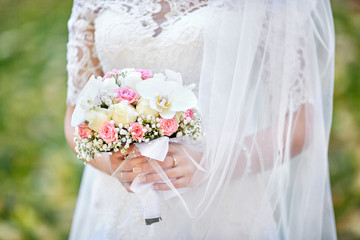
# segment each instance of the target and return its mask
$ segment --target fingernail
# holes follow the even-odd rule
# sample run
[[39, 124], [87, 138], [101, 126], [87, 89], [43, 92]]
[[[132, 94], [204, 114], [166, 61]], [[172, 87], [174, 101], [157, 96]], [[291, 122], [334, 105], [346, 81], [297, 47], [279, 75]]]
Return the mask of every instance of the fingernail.
[[146, 177], [145, 176], [141, 176], [139, 177], [138, 178], [138, 182], [142, 183], [146, 182]]
[[135, 167], [134, 169], [133, 167], [133, 172], [136, 173], [140, 173], [141, 172], [141, 168], [139, 167]]
[[152, 186], [153, 190], [159, 190], [159, 186], [155, 185]]

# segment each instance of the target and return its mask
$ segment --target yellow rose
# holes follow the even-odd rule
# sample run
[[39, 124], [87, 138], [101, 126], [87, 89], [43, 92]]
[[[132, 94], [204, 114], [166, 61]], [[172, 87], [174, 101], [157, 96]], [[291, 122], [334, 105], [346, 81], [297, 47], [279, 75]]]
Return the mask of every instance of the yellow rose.
[[119, 125], [120, 123], [124, 125], [134, 123], [137, 119], [137, 115], [138, 115], [134, 107], [130, 105], [123, 101], [119, 103], [112, 106], [111, 105], [112, 117], [116, 125]]
[[149, 102], [147, 99], [141, 98], [138, 103], [136, 107], [136, 111], [140, 114], [146, 115], [144, 116], [150, 115], [154, 117], [157, 117], [159, 114], [159, 112], [155, 110], [150, 107]]
[[87, 118], [89, 122], [88, 127], [97, 132], [99, 131], [102, 126], [105, 122], [110, 121], [110, 117], [109, 110], [105, 109], [102, 109], [98, 110], [90, 110], [87, 114]]

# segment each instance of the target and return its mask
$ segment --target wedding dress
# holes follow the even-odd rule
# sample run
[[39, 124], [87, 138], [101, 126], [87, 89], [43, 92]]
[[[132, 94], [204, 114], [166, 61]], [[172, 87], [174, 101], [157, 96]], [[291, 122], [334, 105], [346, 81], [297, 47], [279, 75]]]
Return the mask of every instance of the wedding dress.
[[[99, 74], [116, 69], [131, 67], [150, 69], [155, 72], [163, 72], [167, 68], [181, 73], [185, 84], [198, 83], [202, 61], [203, 35], [206, 5], [200, 1], [178, 1], [174, 3], [165, 1], [162, 5], [159, 1], [79, 1], [74, 2], [71, 18], [69, 22], [68, 67], [69, 76], [68, 87], [68, 103], [74, 105], [78, 94], [92, 74]], [[101, 172], [90, 166], [86, 166], [84, 174], [74, 217], [70, 239], [146, 239], [151, 238], [150, 228], [144, 224], [140, 202], [134, 194], [129, 194], [116, 179]], [[165, 23], [160, 17], [152, 16], [160, 11], [168, 11]]]
[[[206, 134], [203, 158], [200, 163], [208, 172], [196, 172], [193, 179], [195, 187], [184, 192], [181, 197], [164, 198], [161, 205], [163, 221], [149, 226], [145, 226], [140, 202], [134, 194], [128, 193], [116, 179], [89, 166], [85, 167], [69, 239], [336, 239], [328, 176], [326, 151], [331, 121], [333, 52], [331, 12], [327, 1], [273, 0], [212, 1], [192, 0], [75, 0], [69, 25], [68, 62], [67, 69], [69, 73], [67, 103], [74, 106], [77, 96], [92, 74], [99, 75], [111, 70], [132, 67], [148, 69], [158, 72], [170, 69], [181, 73], [185, 84], [195, 83]], [[302, 150], [292, 157], [293, 132], [301, 115], [300, 109], [305, 109], [306, 134]]]

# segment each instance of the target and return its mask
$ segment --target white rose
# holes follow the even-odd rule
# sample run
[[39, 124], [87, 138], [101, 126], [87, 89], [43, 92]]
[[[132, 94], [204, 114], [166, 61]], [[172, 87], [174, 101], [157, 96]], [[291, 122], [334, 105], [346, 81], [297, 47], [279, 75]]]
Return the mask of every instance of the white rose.
[[105, 109], [99, 109], [97, 110], [91, 110], [87, 112], [87, 119], [89, 122], [89, 128], [90, 128], [95, 131], [98, 132], [102, 126], [105, 122], [110, 121], [110, 115], [109, 110]]
[[136, 107], [136, 111], [140, 114], [142, 114], [146, 116], [149, 115], [156, 117], [159, 115], [158, 111], [155, 110], [151, 108], [149, 104], [149, 100], [145, 99], [146, 98], [141, 98], [138, 102], [137, 106]]
[[119, 103], [111, 106], [112, 116], [112, 118], [116, 124], [117, 125], [121, 124], [120, 123], [124, 125], [134, 123], [136, 120], [138, 115], [134, 107], [128, 104], [124, 101], [123, 101]]

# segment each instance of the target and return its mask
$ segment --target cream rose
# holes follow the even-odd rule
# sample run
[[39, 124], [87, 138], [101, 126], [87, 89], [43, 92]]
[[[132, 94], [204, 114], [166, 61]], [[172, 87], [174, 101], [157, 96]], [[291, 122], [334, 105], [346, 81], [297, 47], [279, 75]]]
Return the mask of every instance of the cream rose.
[[112, 118], [116, 124], [117, 125], [121, 124], [120, 123], [124, 125], [134, 123], [136, 120], [138, 115], [134, 107], [123, 101], [119, 103], [112, 106], [111, 105]]
[[180, 123], [180, 122], [183, 118], [183, 112], [177, 112], [175, 115], [175, 119], [178, 124]]
[[149, 102], [147, 99], [143, 98], [141, 98], [138, 103], [136, 107], [136, 111], [140, 114], [142, 114], [146, 116], [149, 115], [156, 117], [159, 115], [159, 112], [158, 112], [150, 107]]
[[105, 109], [101, 109], [97, 110], [91, 110], [87, 112], [87, 119], [89, 122], [88, 127], [93, 130], [97, 132], [99, 131], [103, 124], [111, 119], [110, 116], [109, 110]]

